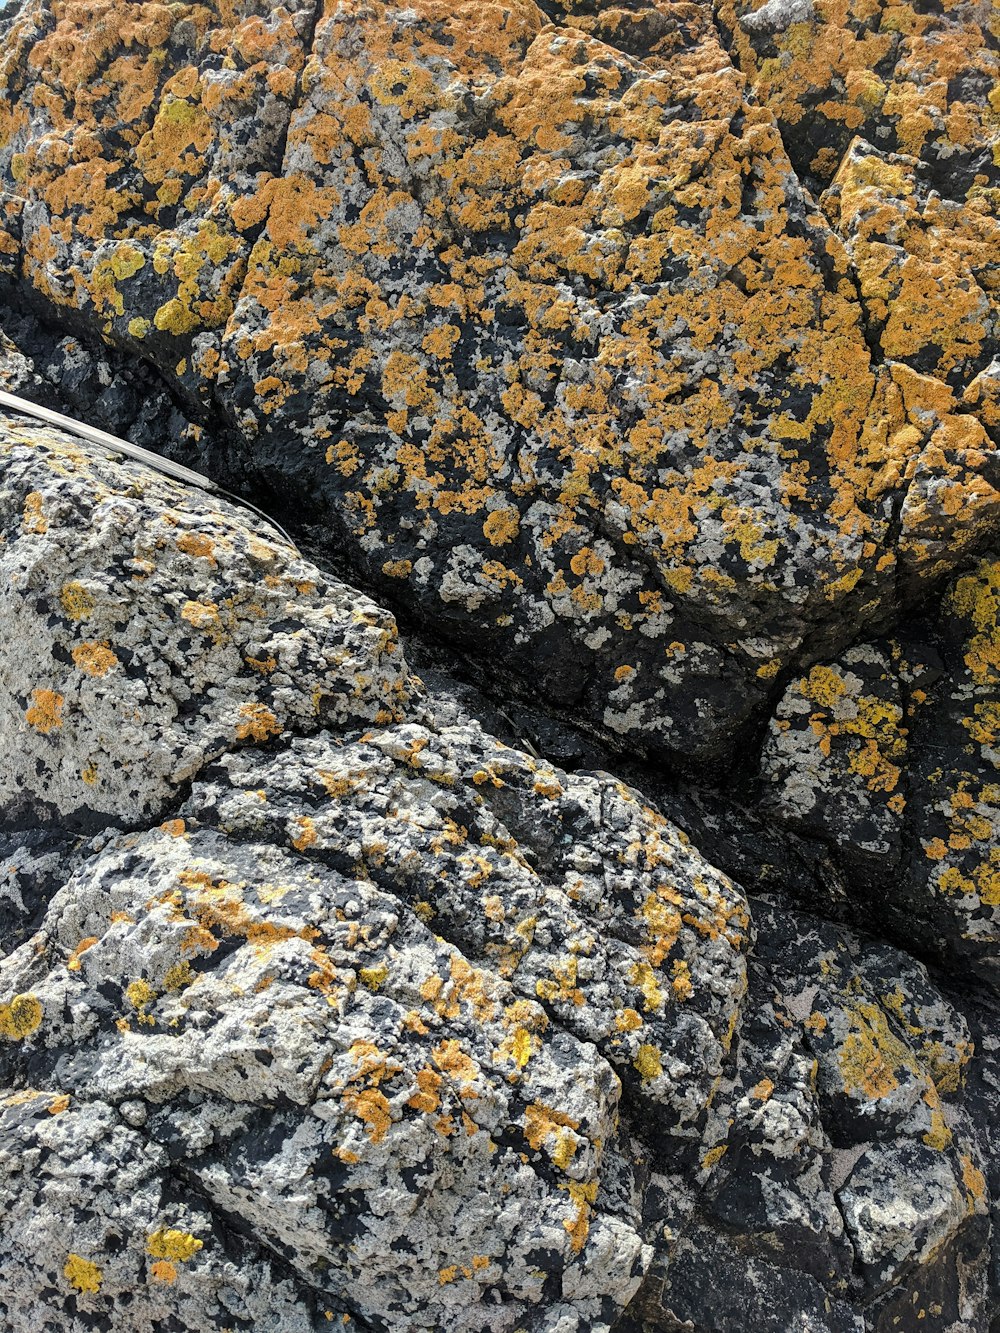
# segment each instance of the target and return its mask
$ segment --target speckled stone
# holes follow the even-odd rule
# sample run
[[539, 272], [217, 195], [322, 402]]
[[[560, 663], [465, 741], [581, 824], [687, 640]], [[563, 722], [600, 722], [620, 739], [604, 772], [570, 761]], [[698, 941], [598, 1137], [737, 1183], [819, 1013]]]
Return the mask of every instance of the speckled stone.
[[[12, 1333], [244, 1330], [464, 1333], [735, 1333], [750, 1316], [761, 1333], [988, 1333], [996, 1291], [996, 1043], [988, 1014], [956, 1005], [908, 955], [742, 891], [634, 790], [605, 772], [570, 773], [490, 737], [454, 697], [429, 691], [409, 670], [390, 615], [304, 560], [255, 515], [14, 416], [0, 422], [4, 561], [39, 590], [31, 599], [8, 594], [19, 632], [0, 643], [0, 676], [16, 683], [8, 727], [35, 759], [0, 814], [0, 1248], [5, 1260], [0, 1316]], [[864, 686], [897, 734], [891, 683], [915, 665], [866, 647], [807, 681], [826, 684], [827, 726], [844, 771], [872, 750], [843, 703]], [[239, 589], [238, 609], [206, 637], [176, 607], [225, 603]], [[990, 581], [988, 561], [950, 594], [957, 625]], [[125, 696], [133, 713], [127, 742], [103, 712]], [[101, 742], [103, 760], [93, 782], [73, 781]], [[96, 646], [117, 659], [104, 675], [87, 673]], [[981, 614], [969, 664], [972, 673], [985, 661]], [[233, 717], [274, 719], [236, 735]], [[29, 801], [49, 822], [24, 827]]]
[[313, 0], [117, 4], [112, 0], [28, 0], [6, 25], [0, 81], [0, 260], [15, 290], [154, 368], [171, 392], [219, 426], [221, 445], [194, 422], [185, 429], [187, 457], [267, 488], [378, 591], [406, 606], [513, 686], [530, 691], [629, 749], [723, 770], [767, 716], [779, 679], [841, 650], [866, 623], [876, 627], [949, 573], [997, 521], [1000, 478], [989, 434], [996, 396], [981, 379], [997, 353], [997, 55], [987, 0], [935, 5], [639, 0], [607, 7], [567, 0], [467, 3]]

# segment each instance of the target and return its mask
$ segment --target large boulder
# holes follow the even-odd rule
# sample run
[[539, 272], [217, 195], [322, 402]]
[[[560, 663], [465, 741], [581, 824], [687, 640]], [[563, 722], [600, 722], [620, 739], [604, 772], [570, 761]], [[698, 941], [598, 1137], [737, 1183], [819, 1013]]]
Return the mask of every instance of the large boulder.
[[[899, 3], [879, 22], [866, 8], [838, 38], [838, 7], [768, 3], [751, 13], [657, 0], [622, 5], [389, 3], [116, 5], [109, 0], [25, 0], [6, 25], [0, 85], [0, 164], [8, 191], [1, 252], [11, 287], [69, 325], [103, 337], [147, 363], [199, 419], [186, 433], [188, 456], [271, 493], [376, 588], [476, 655], [486, 668], [628, 746], [702, 766], [727, 763], [763, 718], [784, 671], [836, 650], [947, 572], [996, 517], [999, 483], [980, 399], [959, 403], [946, 381], [984, 369], [997, 346], [992, 290], [994, 120], [969, 108], [994, 59], [972, 52], [986, 18], [972, 3], [933, 18]], [[927, 162], [957, 161], [959, 130], [970, 197], [960, 218]], [[861, 72], [868, 53], [900, 62], [895, 82]], [[960, 75], [939, 73], [934, 52], [946, 48]], [[831, 182], [823, 210], [802, 183]], [[852, 149], [844, 127], [870, 134]]]
[[[448, 1333], [736, 1331], [742, 1309], [767, 1333], [798, 1327], [852, 1333], [989, 1333], [992, 1181], [983, 1171], [997, 1123], [990, 1058], [979, 1068], [968, 1021], [912, 958], [743, 893], [635, 791], [606, 773], [570, 773], [492, 738], [452, 699], [431, 693], [409, 672], [390, 616], [307, 562], [256, 515], [15, 416], [0, 421], [5, 560], [37, 581], [0, 653], [19, 751], [35, 747], [2, 807], [0, 896], [0, 1244], [6, 1261], [0, 1316], [13, 1333], [233, 1329], [444, 1330]], [[209, 641], [178, 609], [234, 585], [255, 602], [253, 640], [238, 613]], [[94, 595], [69, 599], [107, 627], [107, 643], [49, 591], [69, 584]], [[77, 648], [96, 643], [119, 660], [102, 676], [81, 670]], [[72, 782], [98, 746], [111, 784]], [[27, 662], [54, 697], [50, 705], [23, 687]], [[30, 802], [45, 810], [47, 826], [19, 828]], [[277, 724], [237, 730], [229, 722], [266, 713]], [[127, 736], [116, 725], [115, 698], [131, 709]], [[245, 670], [266, 644], [271, 664]]]
[[[294, 1279], [309, 1298], [295, 1313], [301, 1324], [316, 1299], [385, 1327], [607, 1329], [637, 1288], [651, 1255], [641, 1230], [641, 1173], [621, 1098], [658, 1108], [650, 1142], [663, 1152], [697, 1137], [739, 1020], [750, 926], [742, 894], [630, 790], [608, 776], [572, 777], [491, 740], [469, 719], [438, 725], [419, 681], [408, 673], [390, 617], [343, 585], [328, 580], [245, 512], [21, 419], [5, 418], [1, 447], [10, 615], [21, 613], [2, 660], [18, 767], [2, 808], [8, 828], [38, 804], [55, 825], [47, 841], [12, 831], [0, 989], [0, 1083], [11, 1097], [2, 1149], [12, 1163], [45, 1158], [41, 1190], [12, 1165], [4, 1185], [10, 1307], [38, 1320], [57, 1289], [64, 1325], [128, 1306], [128, 1328], [151, 1328], [166, 1308], [195, 1330], [227, 1306], [252, 1321], [263, 1291]], [[244, 1248], [235, 1294], [218, 1288], [230, 1220], [254, 1243]], [[68, 1244], [60, 1199], [60, 1156], [78, 1160], [77, 1220]], [[179, 1201], [167, 1183], [178, 1171], [198, 1197]], [[67, 829], [114, 827], [66, 847]]]

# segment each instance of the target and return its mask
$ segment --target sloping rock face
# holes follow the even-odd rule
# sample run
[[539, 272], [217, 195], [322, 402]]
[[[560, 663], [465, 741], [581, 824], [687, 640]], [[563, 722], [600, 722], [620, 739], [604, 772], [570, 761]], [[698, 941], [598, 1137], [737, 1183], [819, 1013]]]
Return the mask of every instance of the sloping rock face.
[[950, 571], [996, 517], [995, 407], [996, 112], [991, 107], [997, 62], [989, 5], [856, 7], [768, 2], [755, 8], [645, 0], [610, 8], [585, 4], [287, 3], [112, 4], [110, 0], [24, 0], [7, 22], [0, 86], [0, 163], [6, 182], [3, 264], [17, 287], [76, 328], [98, 332], [156, 369], [173, 392], [221, 429], [211, 445], [191, 426], [183, 448], [221, 470], [270, 488], [348, 557], [362, 576], [504, 675], [626, 746], [704, 766], [728, 763], [763, 717], [784, 673], [839, 649]]
[[[977, 1064], [970, 1022], [913, 959], [742, 892], [632, 790], [605, 773], [570, 774], [494, 740], [448, 698], [438, 702], [408, 670], [390, 616], [317, 570], [254, 516], [20, 417], [4, 416], [0, 448], [3, 554], [23, 617], [0, 657], [22, 769], [4, 798], [3, 956], [0, 960], [0, 1237], [5, 1273], [0, 1318], [9, 1330], [285, 1329], [467, 1330], [735, 1329], [748, 1309], [760, 1328], [990, 1330], [995, 1104], [988, 1043]], [[30, 802], [52, 818], [50, 828], [18, 829]]]
[[[1000, 1333], [1000, 348], [1000, 26], [986, 0], [615, 0], [412, 0], [136, 0], [13, 0], [0, 10], [0, 388], [61, 407], [198, 468], [277, 515], [310, 555], [251, 510], [4, 409], [0, 425], [0, 1333], [204, 1333], [205, 1329], [443, 1333]], [[404, 651], [390, 605], [416, 630]]]
[[972, 968], [994, 992], [1000, 979], [1000, 789], [997, 785], [1000, 621], [1000, 563], [988, 553], [949, 586], [934, 614], [893, 639], [856, 647], [835, 661], [817, 665], [789, 687], [771, 723], [762, 758], [762, 799], [780, 823], [829, 842], [860, 894], [874, 886], [884, 899], [879, 911], [895, 932], [961, 969]]

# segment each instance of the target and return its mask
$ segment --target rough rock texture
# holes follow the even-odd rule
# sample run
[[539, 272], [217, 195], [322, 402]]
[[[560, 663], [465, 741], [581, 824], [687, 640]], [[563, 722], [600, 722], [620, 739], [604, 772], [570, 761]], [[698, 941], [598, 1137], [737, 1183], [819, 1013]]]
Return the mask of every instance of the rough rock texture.
[[757, 941], [737, 1058], [707, 1133], [703, 1164], [708, 1174], [692, 1219], [674, 1245], [659, 1254], [633, 1314], [644, 1328], [807, 1329], [831, 1333], [919, 1327], [990, 1329], [994, 1298], [988, 1293], [987, 1196], [980, 1117], [960, 1104], [973, 1047], [966, 1021], [938, 993], [919, 964], [889, 947], [869, 944], [761, 899], [753, 902]]
[[912, 8], [767, 3], [753, 11], [651, 0], [608, 8], [582, 4], [288, 3], [113, 4], [110, 0], [25, 0], [7, 21], [0, 85], [0, 162], [7, 184], [4, 262], [12, 283], [61, 319], [133, 352], [218, 433], [180, 428], [175, 446], [280, 495], [282, 506], [337, 536], [360, 574], [516, 681], [626, 745], [704, 765], [729, 759], [763, 716], [782, 672], [845, 645], [861, 622], [877, 624], [951, 568], [996, 515], [992, 380], [974, 380], [995, 354], [996, 111], [984, 109], [996, 66], [988, 5], [963, 4], [929, 15]]
[[[748, 939], [745, 899], [672, 829], [611, 777], [572, 778], [492, 741], [468, 720], [438, 727], [384, 614], [253, 530], [231, 508], [15, 419], [3, 421], [4, 553], [13, 571], [45, 570], [47, 582], [27, 597], [11, 576], [11, 601], [32, 609], [3, 657], [20, 769], [5, 812], [42, 800], [62, 822], [133, 824], [174, 813], [159, 829], [78, 843], [57, 887], [47, 847], [13, 846], [8, 897], [23, 919], [47, 899], [33, 935], [11, 932], [0, 969], [0, 1082], [12, 1091], [5, 1151], [17, 1161], [50, 1149], [81, 1159], [87, 1178], [67, 1255], [55, 1253], [59, 1170], [39, 1195], [21, 1170], [11, 1172], [4, 1207], [13, 1309], [42, 1311], [53, 1281], [86, 1317], [117, 1309], [128, 1290], [130, 1327], [151, 1327], [167, 1306], [192, 1329], [227, 1308], [253, 1328], [258, 1269], [270, 1289], [284, 1264], [307, 1294], [388, 1327], [605, 1329], [634, 1292], [650, 1257], [640, 1231], [638, 1155], [618, 1114], [623, 1094], [658, 1108], [655, 1143], [695, 1136], [739, 1019]], [[239, 1295], [220, 1292], [215, 1249], [187, 1268], [225, 1218], [274, 1255], [247, 1252]], [[90, 695], [89, 682], [113, 678], [132, 731]], [[110, 567], [136, 582], [131, 606], [100, 583]], [[160, 1199], [180, 1172], [201, 1209]], [[159, 689], [175, 653], [175, 675], [192, 686], [181, 702]], [[94, 1151], [125, 1172], [109, 1193]], [[188, 725], [178, 733], [162, 725], [174, 708]], [[233, 614], [219, 613], [229, 589], [240, 594]]]
[[[417, 1333], [1000, 1333], [1000, 454], [1000, 25], [986, 0], [615, 0], [412, 0], [15, 1], [0, 8], [0, 384], [196, 466], [284, 520], [302, 552], [255, 514], [7, 412], [0, 422], [0, 1333], [203, 1333], [206, 1329]], [[404, 650], [387, 603], [416, 634]]]
[[994, 991], [1000, 981], [1000, 787], [997, 782], [1000, 730], [1000, 562], [988, 554], [950, 585], [932, 616], [913, 624], [897, 639], [856, 647], [832, 663], [818, 665], [790, 685], [773, 718], [762, 756], [763, 799], [782, 823], [830, 843], [835, 857], [860, 887], [878, 892], [883, 922], [922, 949], [978, 971]]
[[[305, 561], [251, 515], [19, 417], [2, 418], [3, 553], [17, 626], [0, 655], [21, 769], [5, 800], [4, 934], [0, 948], [0, 1240], [6, 1280], [0, 1311], [9, 1329], [319, 1328], [336, 1319], [360, 1329], [551, 1330], [737, 1328], [712, 1275], [734, 1269], [725, 1299], [771, 1312], [771, 1327], [988, 1330], [991, 1190], [984, 1173], [996, 1108], [965, 1095], [974, 1046], [967, 1021], [914, 960], [743, 893], [633, 791], [606, 773], [572, 774], [494, 740], [453, 699], [430, 694], [408, 670], [390, 617]], [[50, 813], [52, 829], [15, 831], [29, 803]]]

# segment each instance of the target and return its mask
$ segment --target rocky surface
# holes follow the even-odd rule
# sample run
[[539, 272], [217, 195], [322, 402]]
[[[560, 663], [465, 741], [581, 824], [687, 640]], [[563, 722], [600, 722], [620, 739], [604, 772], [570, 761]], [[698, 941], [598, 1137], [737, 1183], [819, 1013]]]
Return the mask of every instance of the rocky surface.
[[[967, 1019], [911, 958], [742, 891], [632, 789], [604, 772], [572, 774], [491, 738], [452, 696], [429, 691], [408, 669], [390, 616], [307, 562], [253, 514], [10, 414], [1, 423], [3, 554], [15, 627], [0, 656], [18, 779], [4, 789], [5, 867], [0, 1002], [3, 1313], [8, 1328], [321, 1328], [331, 1319], [369, 1329], [550, 1330], [737, 1328], [736, 1306], [813, 1328], [989, 1328], [991, 1128], [996, 1119]], [[45, 813], [49, 827], [17, 831], [28, 808]], [[714, 1276], [734, 1275], [721, 1305]]]
[[0, 1244], [2, 1333], [348, 1329], [358, 1333], [997, 1333], [1000, 1328], [1000, 782], [1000, 348], [1000, 29], [990, 4], [811, 0], [505, 0], [501, 3], [18, 0], [0, 7], [0, 385], [183, 461], [281, 518], [301, 549], [257, 513], [10, 412], [0, 422]]
[[251, 480], [347, 555], [358, 575], [525, 688], [627, 747], [700, 765], [726, 764], [760, 723], [786, 670], [846, 646], [861, 624], [880, 625], [979, 542], [997, 510], [989, 361], [995, 348], [996, 112], [984, 108], [997, 62], [986, 4], [925, 14], [901, 3], [845, 16], [835, 4], [724, 6], [645, 0], [614, 8], [515, 0], [505, 6], [369, 3], [114, 5], [108, 0], [25, 0], [6, 21], [0, 88], [0, 164], [7, 181], [4, 265], [19, 293], [68, 327], [103, 336], [154, 371], [193, 420], [175, 425], [173, 444], [217, 474]]

